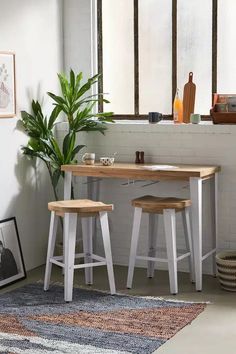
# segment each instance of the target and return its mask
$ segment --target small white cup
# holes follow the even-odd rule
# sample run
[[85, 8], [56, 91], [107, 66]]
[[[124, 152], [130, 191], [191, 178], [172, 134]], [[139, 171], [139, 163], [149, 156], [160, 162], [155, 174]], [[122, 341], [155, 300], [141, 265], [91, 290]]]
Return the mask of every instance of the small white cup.
[[82, 162], [86, 164], [87, 165], [94, 165], [95, 161], [95, 153], [85, 153], [82, 157]]
[[102, 157], [101, 156], [100, 161], [104, 166], [110, 166], [114, 164], [114, 159], [115, 161], [114, 157]]

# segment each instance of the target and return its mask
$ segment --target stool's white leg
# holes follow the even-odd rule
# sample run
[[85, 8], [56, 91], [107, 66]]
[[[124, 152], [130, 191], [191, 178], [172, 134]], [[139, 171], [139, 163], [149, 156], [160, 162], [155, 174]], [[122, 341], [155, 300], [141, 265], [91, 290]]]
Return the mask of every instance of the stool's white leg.
[[[82, 217], [81, 221], [82, 225], [83, 246], [83, 251], [85, 255], [84, 258], [84, 263], [91, 263], [92, 261], [91, 254], [92, 256], [93, 250], [93, 240], [92, 236], [93, 222], [93, 218], [91, 217]], [[85, 280], [86, 284], [93, 284], [93, 268], [91, 267], [89, 268], [85, 268]]]
[[183, 225], [187, 252], [190, 252], [190, 257], [188, 258], [189, 262], [190, 279], [193, 283], [194, 281], [194, 266], [193, 255], [192, 244], [191, 229], [189, 208], [187, 206], [182, 212]]
[[[70, 171], [65, 171], [64, 176], [64, 200], [69, 200], [71, 199], [71, 195], [72, 179], [72, 172]], [[65, 255], [64, 244], [65, 246], [64, 232], [63, 233], [63, 261], [65, 264]], [[62, 268], [62, 275], [64, 275], [64, 268]]]
[[176, 241], [176, 225], [175, 210], [173, 209], [166, 209], [163, 211], [164, 221], [164, 225], [166, 242], [168, 261], [169, 278], [170, 284], [170, 291], [173, 295], [178, 293], [177, 270], [177, 262]]
[[[212, 249], [217, 249], [218, 229], [218, 173], [215, 173], [214, 178], [210, 179], [211, 185], [211, 197], [212, 223]], [[215, 277], [216, 275], [216, 268], [215, 253], [213, 253], [212, 258], [212, 272]]]
[[195, 283], [197, 292], [202, 290], [202, 179], [197, 177], [190, 177], [190, 195], [192, 203], [191, 209], [192, 219], [192, 241], [194, 257]]
[[106, 259], [108, 276], [111, 294], [115, 294], [116, 292], [115, 282], [114, 277], [113, 265], [111, 249], [110, 236], [108, 220], [107, 212], [99, 212], [100, 221], [101, 225], [102, 236], [104, 245], [105, 257]]
[[64, 247], [65, 253], [65, 260], [64, 264], [65, 264], [64, 287], [64, 295], [65, 301], [72, 301], [73, 284], [74, 272], [75, 247], [76, 239], [77, 215], [78, 214], [70, 213], [65, 213], [64, 220], [64, 239], [65, 243]]
[[58, 217], [55, 212], [52, 211], [51, 214], [50, 225], [49, 234], [48, 245], [47, 254], [46, 265], [44, 283], [44, 289], [45, 291], [48, 290], [50, 281], [51, 274], [52, 264], [50, 261], [50, 258], [52, 258], [54, 253], [57, 230], [58, 222]]
[[137, 249], [139, 234], [141, 220], [142, 212], [142, 208], [135, 207], [134, 214], [133, 226], [132, 231], [131, 241], [131, 245], [129, 261], [128, 275], [127, 282], [127, 288], [131, 288], [133, 279], [134, 269], [136, 257]]
[[[157, 238], [158, 218], [158, 214], [149, 213], [149, 232], [148, 251], [148, 256], [150, 257], [154, 257], [156, 256]], [[154, 274], [155, 262], [153, 261], [148, 261], [147, 276], [149, 278], [153, 278]]]

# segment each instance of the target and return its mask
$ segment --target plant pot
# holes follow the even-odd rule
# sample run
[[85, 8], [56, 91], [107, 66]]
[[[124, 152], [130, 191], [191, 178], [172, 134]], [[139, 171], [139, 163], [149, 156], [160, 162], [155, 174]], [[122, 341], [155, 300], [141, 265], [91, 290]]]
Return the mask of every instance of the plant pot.
[[236, 251], [228, 251], [226, 252], [221, 252], [216, 255], [216, 261], [218, 273], [218, 278], [222, 288], [225, 290], [235, 292], [236, 290]]

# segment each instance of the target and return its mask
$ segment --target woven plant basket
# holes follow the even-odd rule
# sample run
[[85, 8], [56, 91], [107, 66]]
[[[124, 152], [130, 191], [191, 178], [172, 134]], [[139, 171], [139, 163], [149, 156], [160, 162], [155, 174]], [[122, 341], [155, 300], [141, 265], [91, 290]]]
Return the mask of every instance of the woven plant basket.
[[218, 272], [218, 276], [221, 286], [224, 290], [231, 291], [236, 291], [236, 251], [229, 251], [225, 252], [217, 253], [216, 257], [216, 261]]

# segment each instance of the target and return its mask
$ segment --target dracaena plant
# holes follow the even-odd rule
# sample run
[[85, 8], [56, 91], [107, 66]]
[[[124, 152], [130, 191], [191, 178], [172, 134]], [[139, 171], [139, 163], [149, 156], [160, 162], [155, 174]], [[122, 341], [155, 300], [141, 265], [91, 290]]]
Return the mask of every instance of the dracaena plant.
[[[61, 95], [56, 95], [51, 92], [47, 92], [53, 101], [52, 103], [54, 107], [49, 117], [45, 116], [38, 101], [32, 101], [32, 112], [21, 111], [21, 121], [24, 128], [29, 137], [27, 145], [22, 147], [23, 153], [33, 158], [40, 158], [45, 164], [49, 173], [55, 197], [58, 200], [57, 186], [60, 178], [65, 176], [61, 170], [61, 166], [65, 164], [72, 164], [77, 162], [76, 157], [77, 153], [86, 145], [81, 145], [77, 144], [77, 134], [82, 131], [97, 131], [104, 134], [107, 122], [112, 122], [112, 112], [106, 112], [98, 113], [94, 112], [97, 102], [102, 101], [108, 103], [108, 101], [103, 98], [103, 94], [90, 94], [92, 86], [98, 82], [99, 74], [88, 79], [86, 83], [82, 85], [82, 72], [77, 75], [71, 70], [68, 78], [63, 74], [58, 74], [61, 91]], [[59, 144], [56, 134], [55, 125], [58, 124], [57, 119], [60, 114], [64, 114], [68, 122], [68, 131], [63, 140], [62, 146]], [[72, 197], [73, 195], [73, 187], [72, 189]]]

